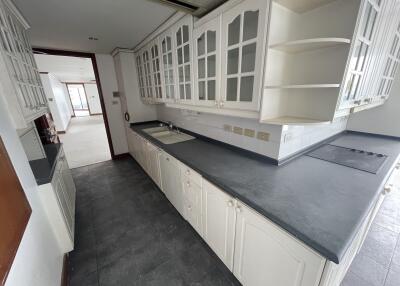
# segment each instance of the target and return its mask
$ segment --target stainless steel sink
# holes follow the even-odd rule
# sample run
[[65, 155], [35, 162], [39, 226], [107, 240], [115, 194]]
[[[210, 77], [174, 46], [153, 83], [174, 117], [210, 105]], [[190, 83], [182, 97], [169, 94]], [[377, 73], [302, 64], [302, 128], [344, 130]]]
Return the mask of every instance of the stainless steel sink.
[[143, 129], [143, 131], [151, 136], [164, 144], [172, 144], [186, 141], [191, 140], [196, 138], [192, 136], [185, 133], [180, 132], [176, 130], [169, 130], [168, 126], [163, 126], [161, 127], [157, 127], [145, 129]]

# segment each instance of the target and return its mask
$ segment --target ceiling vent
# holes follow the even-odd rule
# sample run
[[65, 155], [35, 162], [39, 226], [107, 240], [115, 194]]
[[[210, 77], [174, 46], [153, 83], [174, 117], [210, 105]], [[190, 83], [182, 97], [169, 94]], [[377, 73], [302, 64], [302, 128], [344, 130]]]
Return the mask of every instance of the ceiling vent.
[[172, 6], [177, 9], [191, 14], [197, 17], [200, 17], [206, 14], [222, 4], [228, 0], [156, 0], [159, 2]]

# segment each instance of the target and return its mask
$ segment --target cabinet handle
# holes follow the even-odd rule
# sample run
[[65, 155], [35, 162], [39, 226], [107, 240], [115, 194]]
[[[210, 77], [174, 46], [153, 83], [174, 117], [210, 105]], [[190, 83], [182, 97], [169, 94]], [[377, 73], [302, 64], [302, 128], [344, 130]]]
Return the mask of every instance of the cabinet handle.
[[361, 100], [358, 100], [354, 101], [354, 104], [359, 105], [361, 104]]
[[233, 207], [233, 203], [230, 199], [227, 203], [228, 207]]
[[186, 184], [189, 188], [190, 186], [190, 182], [188, 180]]
[[242, 212], [242, 210], [240, 206], [237, 206], [235, 210], [236, 210], [237, 214], [238, 213]]
[[392, 190], [392, 186], [394, 185], [390, 184], [389, 185], [384, 187], [384, 192], [387, 194], [391, 192]]
[[186, 175], [190, 175], [190, 170], [188, 168], [186, 171]]

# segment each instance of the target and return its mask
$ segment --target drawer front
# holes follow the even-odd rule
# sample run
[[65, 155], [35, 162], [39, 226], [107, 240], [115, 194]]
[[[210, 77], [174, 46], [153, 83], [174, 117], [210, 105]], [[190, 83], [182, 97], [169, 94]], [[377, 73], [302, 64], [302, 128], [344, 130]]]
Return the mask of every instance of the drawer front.
[[186, 178], [184, 180], [188, 179], [194, 182], [200, 186], [201, 186], [202, 176], [193, 170], [182, 163], [180, 164], [181, 172], [182, 176]]

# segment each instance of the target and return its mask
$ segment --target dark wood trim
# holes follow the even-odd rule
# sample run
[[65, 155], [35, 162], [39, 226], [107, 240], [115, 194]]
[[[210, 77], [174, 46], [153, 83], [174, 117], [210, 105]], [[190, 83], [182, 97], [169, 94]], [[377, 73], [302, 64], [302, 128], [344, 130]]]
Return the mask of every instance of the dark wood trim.
[[63, 265], [61, 277], [61, 286], [67, 286], [69, 285], [68, 281], [69, 279], [68, 275], [69, 276], [68, 266], [69, 262], [69, 258], [68, 254], [65, 254], [63, 260]]
[[92, 113], [90, 114], [91, 116], [102, 115], [102, 113]]
[[0, 284], [1, 286], [5, 285], [10, 270], [18, 250], [21, 241], [30, 218], [32, 210], [13, 166], [1, 137], [0, 138], [0, 181], [1, 185], [0, 190], [0, 271]]
[[130, 153], [124, 153], [120, 154], [115, 155], [114, 159], [113, 157], [114, 160], [118, 160], [127, 158], [131, 156]]
[[91, 58], [92, 64], [94, 71], [96, 83], [98, 90], [102, 112], [103, 117], [108, 141], [111, 155], [112, 159], [115, 159], [115, 155], [111, 136], [105, 104], [102, 90], [101, 85], [96, 58], [94, 53], [80, 52], [72, 51], [58, 50], [43, 48], [33, 48], [33, 52], [37, 54], [47, 54], [52, 55], [67, 56], [85, 58]]

